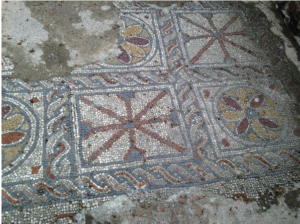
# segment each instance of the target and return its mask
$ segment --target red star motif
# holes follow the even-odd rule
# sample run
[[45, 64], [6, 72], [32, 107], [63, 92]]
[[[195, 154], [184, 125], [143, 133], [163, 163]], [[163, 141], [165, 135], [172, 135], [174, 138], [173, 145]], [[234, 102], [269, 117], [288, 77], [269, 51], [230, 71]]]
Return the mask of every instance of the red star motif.
[[[95, 127], [94, 128], [90, 122], [84, 121], [81, 123], [87, 123], [90, 127], [90, 132], [82, 139], [87, 140], [91, 134], [98, 132], [105, 132], [111, 130], [119, 130], [100, 147], [86, 160], [83, 162], [90, 164], [96, 159], [111, 148], [113, 144], [121, 138], [125, 133], [129, 134], [130, 147], [125, 155], [123, 159], [125, 160], [130, 154], [133, 150], [140, 151], [146, 158], [146, 150], [137, 147], [136, 142], [136, 136], [135, 132], [137, 130], [150, 137], [157, 140], [162, 144], [164, 144], [181, 153], [183, 153], [185, 149], [177, 144], [163, 137], [159, 134], [152, 131], [142, 126], [146, 125], [158, 123], [167, 123], [170, 116], [170, 114], [164, 116], [159, 118], [143, 119], [143, 115], [145, 115], [150, 109], [155, 107], [158, 102], [169, 94], [167, 91], [160, 91], [156, 96], [156, 97], [146, 104], [146, 105], [139, 113], [134, 116], [132, 110], [132, 102], [131, 98], [135, 98], [135, 93], [129, 93], [130, 97], [123, 95], [117, 94], [117, 97], [124, 102], [126, 107], [127, 117], [122, 117], [118, 115], [112, 111], [99, 105], [95, 105], [92, 101], [87, 98], [82, 96], [80, 100], [87, 105], [91, 106], [92, 105], [98, 110], [112, 118], [116, 119], [121, 123], [117, 124], [112, 124]], [[173, 112], [174, 110], [169, 111]]]
[[195, 22], [188, 18], [182, 15], [178, 16], [182, 19], [186, 20], [190, 24], [207, 32], [209, 34], [205, 35], [191, 36], [183, 32], [184, 39], [187, 44], [190, 40], [201, 39], [209, 39], [205, 46], [201, 48], [198, 52], [190, 61], [194, 65], [208, 49], [212, 46], [215, 41], [218, 41], [221, 48], [225, 56], [223, 62], [230, 60], [237, 61], [236, 59], [230, 56], [230, 54], [225, 45], [224, 42], [231, 44], [232, 46], [241, 50], [259, 59], [263, 58], [258, 55], [251, 50], [228, 39], [227, 37], [234, 36], [246, 36], [246, 32], [247, 28], [242, 29], [244, 30], [226, 33], [226, 30], [235, 23], [240, 16], [240, 14], [235, 15], [220, 29], [217, 28], [213, 22], [212, 19], [213, 14], [209, 14], [204, 16], [208, 21], [211, 29], [209, 29], [196, 22]]

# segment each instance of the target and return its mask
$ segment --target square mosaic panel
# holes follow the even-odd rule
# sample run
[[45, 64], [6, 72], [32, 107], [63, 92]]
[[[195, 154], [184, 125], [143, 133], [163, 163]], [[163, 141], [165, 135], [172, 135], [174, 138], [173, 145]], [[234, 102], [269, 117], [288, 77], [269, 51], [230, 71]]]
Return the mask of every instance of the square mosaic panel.
[[227, 81], [225, 86], [223, 82], [203, 83], [195, 84], [196, 93], [203, 116], [207, 125], [208, 132], [213, 140], [213, 147], [218, 157], [222, 156], [243, 154], [247, 151], [271, 151], [285, 147], [298, 147], [299, 142], [297, 137], [294, 135], [294, 131], [291, 124], [293, 123], [292, 118], [293, 115], [290, 108], [291, 103], [287, 97], [277, 92], [275, 88], [276, 84], [267, 84], [262, 79], [260, 84], [256, 83], [254, 85], [240, 81]]

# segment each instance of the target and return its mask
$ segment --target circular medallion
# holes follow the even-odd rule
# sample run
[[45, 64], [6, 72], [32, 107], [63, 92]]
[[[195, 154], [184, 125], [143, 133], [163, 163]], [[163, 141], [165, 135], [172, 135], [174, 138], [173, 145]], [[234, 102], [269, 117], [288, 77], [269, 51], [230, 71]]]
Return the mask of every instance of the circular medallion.
[[240, 87], [241, 88], [232, 88], [219, 95], [217, 104], [221, 125], [224, 129], [225, 128], [234, 135], [248, 141], [254, 141], [254, 142], [275, 140], [279, 135], [285, 125], [281, 110], [280, 105], [276, 103], [274, 99], [271, 98], [270, 94], [263, 93], [262, 91], [256, 89]]
[[4, 97], [2, 103], [2, 172], [3, 174], [14, 169], [22, 163], [32, 151], [33, 147], [37, 140], [37, 122], [33, 113], [25, 104], [13, 98]]
[[116, 58], [112, 59], [108, 59], [106, 62], [109, 64], [121, 64], [125, 65], [132, 64], [140, 65], [140, 63], [144, 63], [150, 59], [153, 55], [153, 43], [154, 45], [152, 36], [154, 35], [149, 29], [148, 25], [142, 23], [132, 18], [122, 16], [121, 19], [123, 20], [125, 28], [121, 33], [121, 34], [118, 38], [118, 47], [121, 52]]

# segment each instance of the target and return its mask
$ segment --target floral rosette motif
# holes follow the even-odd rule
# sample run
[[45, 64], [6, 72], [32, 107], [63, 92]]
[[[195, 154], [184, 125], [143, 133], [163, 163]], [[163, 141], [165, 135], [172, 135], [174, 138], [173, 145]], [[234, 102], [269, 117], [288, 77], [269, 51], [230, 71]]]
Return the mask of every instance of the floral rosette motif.
[[236, 135], [252, 141], [259, 141], [272, 140], [278, 136], [282, 128], [283, 123], [283, 119], [278, 109], [278, 105], [268, 96], [262, 93], [257, 90], [247, 88], [243, 89], [232, 89], [222, 95], [222, 96], [219, 100], [219, 109], [222, 120], [225, 126], [232, 132]]
[[118, 48], [123, 52], [116, 57], [123, 63], [130, 64], [138, 62], [144, 59], [148, 54], [150, 50], [150, 36], [148, 32], [145, 28], [140, 25], [133, 25], [131, 26], [125, 28], [125, 29], [122, 33], [118, 38], [119, 43]]
[[3, 105], [2, 108], [2, 166], [8, 164], [20, 153], [22, 149], [25, 144], [25, 140], [29, 127], [29, 122], [25, 119], [24, 115], [20, 113], [19, 109], [10, 105]]

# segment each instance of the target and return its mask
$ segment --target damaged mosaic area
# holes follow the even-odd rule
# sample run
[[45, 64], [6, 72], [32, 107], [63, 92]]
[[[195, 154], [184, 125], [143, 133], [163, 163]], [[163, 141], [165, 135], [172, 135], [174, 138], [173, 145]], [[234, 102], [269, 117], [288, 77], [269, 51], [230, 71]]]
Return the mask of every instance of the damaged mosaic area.
[[[118, 195], [150, 192], [143, 200], [151, 201], [151, 192], [160, 191], [165, 195], [188, 186], [196, 186], [235, 198], [240, 197], [247, 201], [255, 200], [259, 203], [263, 194], [265, 202], [274, 198], [275, 190], [292, 187], [299, 179], [300, 157], [299, 153], [300, 129], [295, 120], [296, 115], [291, 97], [284, 91], [285, 86], [296, 82], [292, 74], [287, 74], [285, 80], [276, 81], [282, 72], [288, 73], [290, 65], [263, 20], [260, 11], [237, 4], [224, 2], [202, 2], [188, 3], [176, 8], [161, 10], [139, 3], [115, 3], [125, 26], [118, 40], [120, 53], [117, 57], [74, 70], [71, 78], [56, 78], [38, 82], [20, 80], [12, 77], [10, 67], [2, 70], [2, 222], [15, 223], [52, 222], [54, 213], [57, 220], [68, 223], [70, 218], [81, 209], [83, 200], [91, 208]], [[33, 207], [38, 212], [43, 211], [44, 216], [38, 220], [25, 212]]]

